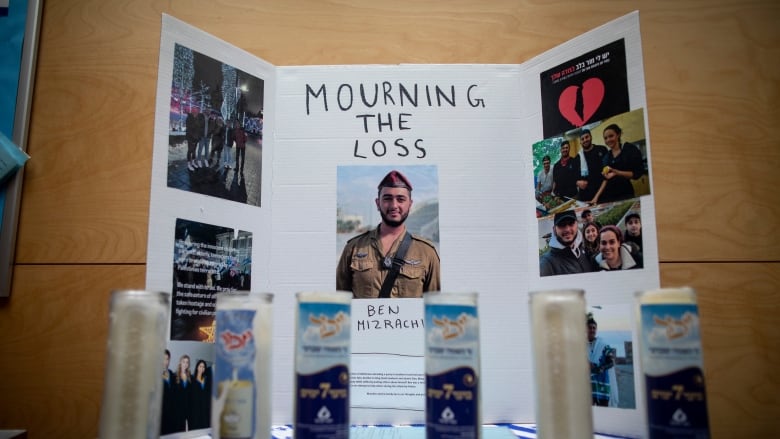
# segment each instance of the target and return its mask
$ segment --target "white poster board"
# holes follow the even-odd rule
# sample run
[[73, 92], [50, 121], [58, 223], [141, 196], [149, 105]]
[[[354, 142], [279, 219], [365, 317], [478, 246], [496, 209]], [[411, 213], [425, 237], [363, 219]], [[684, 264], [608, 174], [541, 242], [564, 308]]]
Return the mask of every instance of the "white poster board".
[[[164, 15], [156, 112], [148, 256], [147, 288], [172, 291], [171, 369], [187, 350], [208, 358], [210, 296], [224, 288], [274, 292], [273, 377], [273, 423], [288, 424], [292, 422], [295, 291], [335, 289], [335, 266], [345, 239], [337, 235], [337, 217], [347, 214], [368, 226], [376, 226], [374, 201], [377, 183], [388, 170], [399, 169], [424, 190], [412, 192], [435, 207], [435, 240], [441, 261], [441, 283], [443, 291], [477, 291], [480, 295], [483, 422], [534, 422], [528, 291], [564, 288], [584, 288], [589, 307], [599, 321], [599, 327], [619, 348], [623, 408], [594, 408], [596, 431], [638, 435], [643, 429], [631, 347], [636, 341], [629, 309], [634, 292], [659, 286], [647, 118], [638, 16], [634, 12], [520, 65], [395, 65], [276, 67], [171, 17]], [[644, 175], [636, 180], [634, 196], [589, 206], [582, 200], [558, 197], [578, 218], [586, 208], [625, 231], [625, 218], [632, 212], [641, 214], [643, 269], [540, 276], [540, 254], [548, 251], [555, 207], [540, 202], [534, 189], [543, 154], [555, 154], [563, 140], [570, 138], [576, 151], [582, 128], [589, 128], [596, 144], [612, 122], [624, 126], [624, 141], [635, 142], [644, 162]], [[398, 385], [385, 395], [353, 388], [352, 424], [424, 422], [424, 396], [418, 395], [422, 373], [422, 330], [407, 325], [423, 315], [421, 299], [361, 300], [353, 302], [353, 372], [371, 389], [371, 371], [390, 373], [383, 380]], [[185, 112], [196, 106], [214, 117], [235, 118], [249, 130], [244, 171], [210, 163], [191, 166]], [[563, 119], [555, 121], [542, 114], [545, 101], [553, 101]], [[382, 302], [401, 309], [393, 316], [377, 314]], [[382, 329], [370, 330], [356, 325], [377, 319]], [[619, 113], [598, 113], [614, 100]], [[405, 369], [412, 375], [407, 383], [398, 377]], [[610, 97], [613, 89], [623, 90], [622, 98]], [[232, 267], [239, 280], [228, 284]]]

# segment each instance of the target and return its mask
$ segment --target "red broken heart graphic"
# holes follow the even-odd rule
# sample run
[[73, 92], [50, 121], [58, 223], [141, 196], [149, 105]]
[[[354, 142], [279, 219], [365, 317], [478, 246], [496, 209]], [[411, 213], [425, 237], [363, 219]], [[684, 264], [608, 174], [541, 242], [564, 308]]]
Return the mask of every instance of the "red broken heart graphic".
[[566, 88], [561, 94], [557, 105], [562, 116], [576, 127], [581, 127], [593, 116], [603, 100], [605, 91], [604, 83], [599, 78], [588, 78], [582, 85], [582, 98], [583, 102], [582, 111], [582, 116], [578, 114], [575, 108], [579, 86], [573, 85]]

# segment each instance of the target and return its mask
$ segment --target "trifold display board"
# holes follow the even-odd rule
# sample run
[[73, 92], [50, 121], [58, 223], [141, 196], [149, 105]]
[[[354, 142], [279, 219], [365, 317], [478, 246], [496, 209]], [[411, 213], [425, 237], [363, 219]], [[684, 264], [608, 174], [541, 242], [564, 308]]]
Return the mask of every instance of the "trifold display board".
[[[392, 169], [401, 171], [412, 183], [414, 206], [407, 222], [409, 230], [434, 242], [441, 260], [441, 289], [446, 292], [478, 292], [481, 348], [481, 397], [483, 422], [535, 422], [528, 292], [564, 288], [585, 289], [588, 310], [598, 323], [598, 336], [615, 351], [608, 407], [593, 407], [596, 431], [637, 435], [643, 430], [642, 401], [633, 347], [636, 342], [632, 309], [634, 292], [659, 286], [651, 160], [638, 13], [631, 13], [521, 64], [276, 66], [171, 17], [163, 16], [156, 109], [146, 288], [171, 292], [170, 370], [175, 371], [183, 357], [213, 365], [215, 294], [226, 289], [273, 293], [273, 389], [273, 415], [274, 424], [292, 423], [296, 291], [334, 290], [337, 260], [347, 239], [380, 223], [375, 201], [378, 182]], [[424, 422], [422, 299], [355, 299], [352, 306], [352, 424]], [[619, 248], [583, 247], [593, 268], [574, 268], [566, 260], [569, 240], [590, 241], [586, 210], [599, 228], [615, 225], [627, 244]], [[553, 224], [557, 212], [575, 212], [577, 228], [568, 237]], [[621, 256], [619, 270], [612, 263], [616, 253]], [[548, 160], [553, 178], [544, 171]], [[585, 151], [600, 151], [595, 159]]]

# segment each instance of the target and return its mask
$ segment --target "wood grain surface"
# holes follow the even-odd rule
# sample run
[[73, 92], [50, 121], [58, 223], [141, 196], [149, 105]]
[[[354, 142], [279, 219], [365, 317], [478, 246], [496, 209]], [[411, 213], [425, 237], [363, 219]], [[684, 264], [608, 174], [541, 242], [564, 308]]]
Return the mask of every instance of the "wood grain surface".
[[155, 95], [162, 12], [175, 16], [276, 65], [403, 63], [521, 63], [580, 34], [634, 10], [640, 11], [662, 285], [691, 284], [699, 290], [713, 437], [778, 437], [780, 345], [774, 323], [780, 309], [780, 245], [779, 222], [780, 146], [776, 129], [780, 122], [776, 108], [780, 98], [780, 3], [773, 0], [732, 2], [727, 0], [663, 1], [398, 0], [393, 2], [346, 0], [249, 1], [58, 0], [45, 2], [28, 149], [31, 156], [25, 174], [11, 298], [0, 303], [0, 428], [27, 428], [31, 437], [95, 437], [99, 407], [109, 290], [144, 285]]

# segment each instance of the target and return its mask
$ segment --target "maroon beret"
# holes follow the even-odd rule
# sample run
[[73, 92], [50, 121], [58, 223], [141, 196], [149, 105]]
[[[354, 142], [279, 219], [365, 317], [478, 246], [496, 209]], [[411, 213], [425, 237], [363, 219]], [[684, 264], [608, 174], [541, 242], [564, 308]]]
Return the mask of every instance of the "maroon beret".
[[381, 190], [382, 187], [395, 187], [406, 188], [410, 191], [412, 190], [412, 186], [408, 179], [402, 174], [396, 170], [392, 170], [381, 181], [378, 186], [378, 190]]

